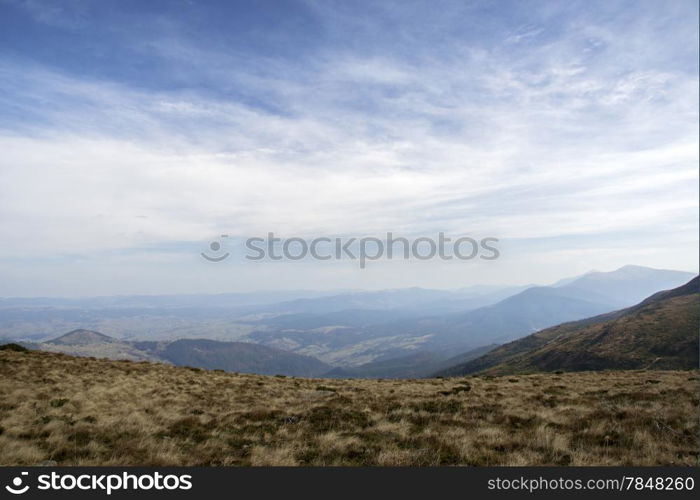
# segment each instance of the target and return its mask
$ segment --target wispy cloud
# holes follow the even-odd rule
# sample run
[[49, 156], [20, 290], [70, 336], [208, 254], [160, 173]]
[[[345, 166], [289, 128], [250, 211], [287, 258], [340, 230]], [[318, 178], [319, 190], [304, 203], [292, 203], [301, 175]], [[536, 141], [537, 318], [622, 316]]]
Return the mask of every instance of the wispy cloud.
[[[650, 247], [674, 246], [672, 267], [692, 267], [697, 260], [697, 221], [698, 191], [697, 4], [679, 1], [667, 10], [653, 1], [636, 7], [543, 4], [534, 14], [485, 4], [446, 3], [446, 12], [435, 13], [422, 3], [390, 9], [373, 4], [351, 12], [339, 2], [290, 6], [296, 23], [313, 25], [311, 39], [292, 23], [278, 33], [269, 32], [261, 12], [238, 12], [261, 26], [237, 40], [222, 25], [196, 10], [191, 27], [177, 12], [141, 13], [155, 22], [148, 33], [131, 29], [127, 22], [139, 13], [122, 12], [105, 37], [80, 23], [67, 22], [78, 15], [25, 4], [22, 13], [11, 2], [2, 7], [15, 16], [32, 15], [21, 22], [51, 25], [43, 44], [54, 43], [60, 33], [93, 41], [95, 53], [79, 55], [88, 69], [82, 70], [76, 61], [47, 59], [24, 50], [25, 40], [15, 32], [16, 45], [6, 43], [0, 62], [0, 216], [1, 258], [10, 259], [60, 255], [82, 255], [199, 240], [224, 232], [243, 236], [273, 231], [288, 235], [467, 232], [493, 235], [514, 242], [546, 237], [558, 255], [585, 255], [574, 267], [601, 267], [619, 262], [619, 256], [590, 258], [590, 241], [606, 249], [614, 232], [633, 249], [645, 238]], [[535, 282], [543, 267], [520, 266], [519, 279]], [[667, 250], [641, 256], [636, 262], [662, 266]], [[430, 270], [415, 273], [416, 284], [431, 285]], [[79, 12], [99, 24], [101, 16], [93, 10]], [[299, 57], [291, 57], [287, 45], [296, 43]], [[329, 272], [326, 279], [341, 286], [341, 278]], [[384, 286], [392, 286], [392, 272], [386, 271]], [[584, 249], [574, 235], [588, 238]], [[500, 282], [510, 271], [492, 278]]]

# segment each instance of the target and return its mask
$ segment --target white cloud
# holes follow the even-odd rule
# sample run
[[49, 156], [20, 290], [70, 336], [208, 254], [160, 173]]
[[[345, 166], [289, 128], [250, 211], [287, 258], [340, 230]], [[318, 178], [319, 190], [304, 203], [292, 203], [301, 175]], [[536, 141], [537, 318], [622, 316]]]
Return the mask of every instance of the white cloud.
[[[220, 233], [252, 235], [270, 232], [289, 235], [472, 232], [508, 239], [559, 238], [558, 259], [578, 254], [587, 262], [593, 250], [578, 248], [570, 236], [597, 237], [603, 250], [611, 233], [633, 232], [629, 245], [637, 244], [639, 234], [647, 234], [652, 249], [675, 244], [675, 259], [685, 266], [696, 261], [697, 235], [698, 180], [697, 75], [682, 69], [624, 59], [629, 46], [645, 43], [636, 30], [613, 36], [608, 27], [575, 22], [566, 35], [556, 39], [549, 29], [528, 24], [502, 39], [502, 44], [456, 48], [451, 53], [421, 48], [409, 56], [393, 53], [381, 55], [329, 48], [311, 63], [249, 58], [241, 67], [231, 62], [245, 55], [201, 48], [195, 43], [167, 37], [134, 42], [140, 49], [154, 51], [179, 72], [191, 71], [214, 87], [210, 89], [160, 89], [77, 76], [24, 61], [0, 62], [0, 106], [32, 119], [16, 121], [0, 116], [0, 240], [0, 259], [39, 258], [47, 255], [82, 255], [203, 240]], [[231, 87], [245, 96], [259, 95], [259, 103], [226, 94]], [[534, 265], [522, 281], [533, 281], [542, 268]], [[659, 40], [647, 40], [642, 50], [658, 51]], [[334, 16], [327, 23], [349, 22], [345, 16]], [[596, 258], [618, 262], [618, 256]], [[152, 265], [152, 251], [143, 266]]]

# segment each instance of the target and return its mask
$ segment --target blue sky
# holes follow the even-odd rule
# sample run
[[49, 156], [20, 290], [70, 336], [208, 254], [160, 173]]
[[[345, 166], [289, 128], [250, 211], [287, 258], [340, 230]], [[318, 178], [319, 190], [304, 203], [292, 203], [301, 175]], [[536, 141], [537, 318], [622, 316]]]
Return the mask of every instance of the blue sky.
[[[272, 2], [0, 0], [0, 296], [243, 291], [280, 288], [329, 288], [458, 287], [481, 283], [546, 282], [592, 269], [613, 269], [627, 263], [697, 271], [698, 253], [698, 1], [389, 2], [277, 1]], [[438, 233], [500, 237], [502, 256], [497, 262], [377, 262], [362, 271], [349, 262], [252, 263], [233, 258], [213, 267], [198, 257], [211, 238], [226, 232], [233, 241], [270, 232], [283, 236], [369, 236], [392, 232], [413, 237]]]

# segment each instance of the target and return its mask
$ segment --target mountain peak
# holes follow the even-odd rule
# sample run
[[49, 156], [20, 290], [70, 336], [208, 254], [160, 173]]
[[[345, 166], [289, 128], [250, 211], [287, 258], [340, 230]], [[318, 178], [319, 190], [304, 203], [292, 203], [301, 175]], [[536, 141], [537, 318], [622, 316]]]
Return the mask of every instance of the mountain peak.
[[656, 269], [644, 266], [629, 264], [624, 266], [623, 266], [616, 270], [611, 272], [618, 273], [635, 274], [642, 273], [646, 274], [647, 273], [651, 273], [661, 271], [665, 271], [660, 269]]
[[115, 339], [99, 332], [85, 329], [75, 329], [59, 337], [47, 342], [48, 344], [63, 345], [84, 345], [100, 343], [112, 343], [116, 341]]

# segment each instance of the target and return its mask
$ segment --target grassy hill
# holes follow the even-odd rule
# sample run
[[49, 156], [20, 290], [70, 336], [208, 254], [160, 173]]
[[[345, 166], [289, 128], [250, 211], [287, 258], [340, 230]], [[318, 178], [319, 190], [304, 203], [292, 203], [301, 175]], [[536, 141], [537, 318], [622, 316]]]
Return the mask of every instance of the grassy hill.
[[440, 373], [449, 376], [476, 373], [502, 374], [562, 370], [570, 371], [612, 369], [689, 369], [698, 367], [698, 332], [700, 299], [698, 277], [684, 285], [669, 291], [659, 292], [633, 307], [576, 322], [567, 323], [535, 333], [524, 338], [504, 345], [481, 357], [453, 367]]
[[23, 343], [26, 347], [52, 352], [65, 353], [78, 356], [128, 360], [133, 361], [159, 361], [157, 357], [150, 353], [136, 348], [132, 343], [113, 338], [96, 331], [81, 329], [76, 329], [54, 339], [41, 343]]
[[0, 349], [0, 465], [32, 465], [51, 459], [62, 465], [608, 465], [698, 464], [697, 371], [628, 371], [448, 379], [395, 380], [325, 380], [243, 375], [144, 362], [98, 360], [37, 351], [20, 352]]

